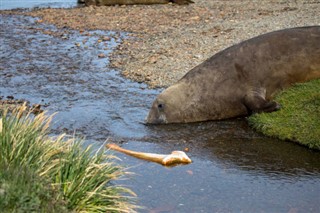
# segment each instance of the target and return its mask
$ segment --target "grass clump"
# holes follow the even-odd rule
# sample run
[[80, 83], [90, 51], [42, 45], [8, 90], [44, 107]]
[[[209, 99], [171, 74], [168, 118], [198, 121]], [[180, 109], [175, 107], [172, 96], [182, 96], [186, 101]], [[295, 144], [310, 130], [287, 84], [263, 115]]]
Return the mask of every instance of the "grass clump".
[[255, 114], [249, 118], [249, 124], [259, 131], [266, 135], [278, 138], [284, 140], [290, 140], [309, 147], [310, 148], [320, 150], [320, 78], [306, 83], [301, 83], [279, 93], [274, 99], [281, 104], [282, 108], [276, 112], [268, 113]]
[[34, 116], [30, 113], [26, 113], [25, 106], [10, 113], [4, 112], [0, 120], [0, 209], [9, 212], [114, 212], [134, 212], [136, 207], [133, 202], [134, 193], [128, 189], [120, 186], [113, 185], [110, 181], [117, 179], [125, 174], [123, 168], [116, 164], [111, 160], [113, 156], [105, 153], [103, 146], [97, 152], [90, 146], [84, 147], [82, 141], [62, 135], [55, 138], [48, 136], [48, 129], [52, 116], [46, 116], [44, 113]]
[[61, 213], [68, 212], [64, 202], [61, 200], [57, 199], [58, 195], [56, 191], [50, 188], [50, 183], [44, 179], [40, 177], [30, 169], [25, 167], [12, 167], [2, 163], [0, 166], [0, 202], [1, 212], [47, 212], [51, 213], [57, 212]]

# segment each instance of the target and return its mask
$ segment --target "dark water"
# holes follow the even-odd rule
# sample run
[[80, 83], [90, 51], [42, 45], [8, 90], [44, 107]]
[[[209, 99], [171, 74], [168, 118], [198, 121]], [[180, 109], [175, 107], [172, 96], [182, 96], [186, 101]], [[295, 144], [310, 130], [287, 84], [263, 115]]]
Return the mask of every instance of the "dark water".
[[77, 2], [77, 0], [0, 0], [0, 8], [1, 10], [14, 9], [21, 8], [21, 9], [25, 8], [38, 7], [44, 7], [59, 8], [74, 7], [78, 5]]
[[23, 98], [35, 103], [47, 104], [46, 110], [52, 113], [59, 112], [54, 119], [53, 132], [58, 133], [67, 132], [86, 136], [87, 142], [100, 146], [109, 138], [116, 141], [126, 148], [140, 151], [160, 153], [169, 153], [173, 150], [189, 148], [188, 156], [194, 161], [189, 165], [169, 168], [118, 154], [124, 164], [130, 167], [129, 171], [137, 174], [118, 182], [129, 187], [138, 194], [139, 204], [147, 208], [141, 212], [289, 212], [320, 212], [320, 153], [294, 144], [265, 137], [252, 131], [244, 119], [193, 124], [158, 126], [146, 126], [142, 123], [153, 100], [160, 91], [147, 89], [146, 85], [129, 81], [121, 77], [118, 72], [108, 67], [108, 57], [99, 59], [98, 55], [102, 53], [108, 56], [125, 35], [120, 33], [99, 31], [79, 33], [65, 29], [60, 31], [49, 25], [36, 24], [35, 20], [27, 17], [1, 15], [0, 95], [5, 97], [11, 95], [18, 99]]

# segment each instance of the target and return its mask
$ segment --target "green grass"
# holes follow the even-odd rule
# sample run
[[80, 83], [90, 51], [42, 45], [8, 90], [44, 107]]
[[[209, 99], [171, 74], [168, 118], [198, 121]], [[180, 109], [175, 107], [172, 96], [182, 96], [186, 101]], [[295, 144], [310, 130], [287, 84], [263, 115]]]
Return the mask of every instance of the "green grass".
[[111, 183], [112, 180], [116, 180], [125, 175], [124, 169], [111, 160], [115, 157], [106, 153], [104, 147], [95, 152], [91, 146], [84, 148], [83, 141], [61, 135], [54, 138], [48, 136], [48, 130], [52, 116], [47, 116], [43, 113], [35, 116], [27, 112], [23, 107], [10, 113], [4, 112], [0, 120], [0, 209], [9, 212], [134, 212], [137, 207], [134, 204], [134, 193], [125, 187], [117, 186]]
[[57, 212], [61, 213], [68, 212], [65, 203], [61, 200], [57, 199], [58, 197], [58, 192], [54, 190], [50, 187], [50, 183], [43, 178], [39, 177], [35, 172], [26, 167], [14, 167], [2, 164], [0, 166], [0, 202], [1, 212], [47, 212], [51, 213]]
[[306, 83], [297, 84], [289, 89], [283, 91], [276, 96], [275, 99], [283, 107], [278, 111], [270, 113], [253, 114], [249, 119], [249, 124], [258, 131], [266, 135], [278, 138], [284, 140], [290, 140], [309, 147], [310, 148], [320, 150], [320, 78]]

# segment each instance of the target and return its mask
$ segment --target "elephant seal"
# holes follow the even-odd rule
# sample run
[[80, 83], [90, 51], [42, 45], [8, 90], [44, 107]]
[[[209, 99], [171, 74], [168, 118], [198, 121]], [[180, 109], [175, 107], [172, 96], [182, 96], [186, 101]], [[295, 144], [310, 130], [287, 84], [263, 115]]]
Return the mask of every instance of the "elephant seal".
[[279, 109], [279, 104], [271, 100], [275, 93], [297, 82], [304, 82], [313, 79], [320, 78], [320, 26], [303, 27], [286, 29], [268, 33], [250, 39], [228, 48], [216, 54], [191, 70], [176, 83], [163, 91], [156, 99], [153, 103], [146, 120], [146, 124], [175, 123], [183, 123], [225, 119], [248, 115], [253, 112], [270, 112]]
[[85, 5], [88, 6], [94, 5], [95, 6], [102, 6], [121, 5], [125, 5], [144, 4], [148, 5], [153, 4], [166, 4], [171, 2], [177, 4], [182, 5], [186, 4], [195, 3], [191, 0], [78, 0], [78, 2], [83, 1], [84, 1]]

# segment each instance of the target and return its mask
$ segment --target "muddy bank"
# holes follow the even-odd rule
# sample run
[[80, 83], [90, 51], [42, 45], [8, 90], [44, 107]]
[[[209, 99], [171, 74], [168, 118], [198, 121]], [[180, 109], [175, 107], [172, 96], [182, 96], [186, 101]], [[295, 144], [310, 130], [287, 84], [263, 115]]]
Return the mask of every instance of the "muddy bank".
[[105, 7], [88, 7], [69, 9], [41, 9], [23, 14], [40, 17], [42, 22], [55, 24], [59, 28], [69, 28], [81, 31], [88, 29], [93, 30], [97, 29], [119, 31], [124, 31], [130, 33], [130, 37], [126, 38], [112, 55], [111, 66], [121, 69], [125, 77], [141, 82], [146, 82], [152, 87], [165, 87], [172, 84], [193, 67], [223, 48], [254, 36], [270, 31], [291, 27], [310, 25], [319, 25], [320, 2], [315, 0], [293, 1], [288, 0], [280, 1], [269, 0], [265, 1], [213, 1], [197, 0], [194, 4], [182, 6], [172, 4], [162, 5], [117, 6]]

